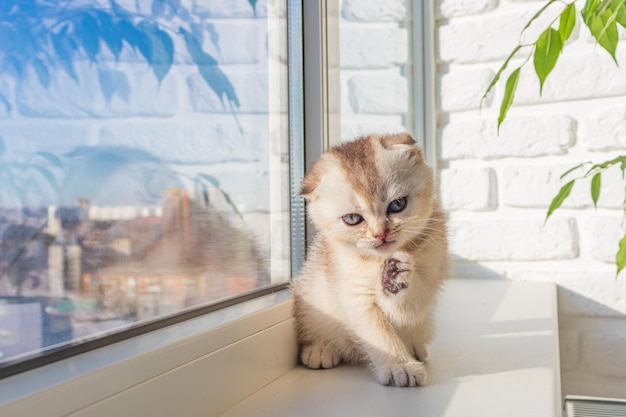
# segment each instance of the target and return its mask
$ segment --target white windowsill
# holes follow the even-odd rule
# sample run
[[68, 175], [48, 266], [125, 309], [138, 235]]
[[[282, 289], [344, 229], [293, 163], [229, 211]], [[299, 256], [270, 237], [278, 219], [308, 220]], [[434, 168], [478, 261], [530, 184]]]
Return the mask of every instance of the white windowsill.
[[[74, 377], [68, 381], [47, 387], [38, 386], [28, 395], [0, 405], [0, 413], [3, 417], [40, 416], [182, 416], [329, 416], [338, 415], [383, 416], [403, 415], [445, 416], [462, 415], [500, 416], [559, 416], [561, 412], [556, 301], [556, 289], [553, 283], [525, 283], [505, 281], [450, 280], [441, 301], [437, 321], [437, 338], [432, 347], [428, 366], [430, 380], [428, 386], [416, 388], [390, 388], [379, 385], [364, 367], [341, 366], [332, 370], [314, 371], [296, 365], [297, 351], [291, 301], [288, 294], [276, 295], [271, 305], [229, 323], [196, 333], [125, 360]], [[47, 371], [43, 369], [0, 381], [0, 398], [5, 402], [13, 380], [23, 387], [30, 383], [39, 383]]]
[[[218, 370], [236, 377], [226, 364], [230, 362], [242, 362], [237, 355], [246, 344], [240, 342], [266, 329], [281, 330], [286, 327], [292, 329], [292, 303], [290, 294], [287, 290], [248, 301], [190, 320], [7, 378], [0, 380], [0, 415], [4, 417], [14, 416], [49, 417], [79, 414], [92, 415], [88, 410], [99, 404], [114, 401], [137, 390], [139, 386], [147, 388], [147, 396], [154, 383], [173, 375], [181, 374], [199, 364], [203, 364], [216, 371], [207, 373], [206, 378], [195, 378], [207, 383], [216, 378]], [[294, 360], [278, 359], [255, 368], [258, 372], [254, 378], [248, 378], [251, 382], [249, 390], [255, 391], [293, 366]], [[213, 390], [209, 398], [214, 395], [216, 408], [223, 401], [223, 411], [239, 399], [229, 389], [225, 394], [219, 390]], [[198, 407], [192, 400], [178, 407], [174, 414], [156, 412], [155, 416], [190, 415], [179, 413], [186, 408]], [[286, 357], [295, 357], [295, 351], [287, 340], [283, 349]], [[293, 337], [287, 330], [277, 337]], [[208, 398], [202, 391], [198, 397], [204, 399]], [[250, 395], [245, 390], [243, 386], [241, 395]], [[142, 407], [140, 397], [137, 397], [138, 407]], [[269, 366], [269, 372], [263, 366]]]
[[341, 366], [330, 370], [309, 370], [299, 366], [229, 410], [221, 417], [241, 417], [396, 416], [418, 415], [423, 416], [542, 417], [561, 416], [561, 406], [556, 289], [554, 283], [532, 283], [505, 281], [449, 280], [437, 314], [437, 337], [432, 347], [428, 363], [429, 379], [427, 386], [416, 388], [392, 388], [379, 385], [368, 371], [362, 367]]

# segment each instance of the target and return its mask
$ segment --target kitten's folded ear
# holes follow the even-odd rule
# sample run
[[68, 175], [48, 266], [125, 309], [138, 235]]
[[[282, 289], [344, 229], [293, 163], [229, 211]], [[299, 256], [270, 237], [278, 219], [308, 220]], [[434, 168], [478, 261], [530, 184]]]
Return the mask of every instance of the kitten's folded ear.
[[323, 161], [319, 160], [314, 162], [309, 171], [305, 175], [301, 184], [301, 195], [307, 199], [311, 199], [312, 195], [315, 190], [319, 185], [321, 181], [321, 170], [320, 166]]
[[392, 135], [381, 136], [381, 143], [383, 147], [388, 148], [394, 145], [416, 145], [416, 142], [409, 133], [403, 132], [405, 133], [401, 133]]
[[424, 159], [422, 149], [418, 146], [416, 142], [408, 132], [401, 133], [392, 135], [388, 135], [380, 137], [380, 141], [382, 145], [385, 149], [406, 149], [411, 157], [414, 157], [421, 161]]

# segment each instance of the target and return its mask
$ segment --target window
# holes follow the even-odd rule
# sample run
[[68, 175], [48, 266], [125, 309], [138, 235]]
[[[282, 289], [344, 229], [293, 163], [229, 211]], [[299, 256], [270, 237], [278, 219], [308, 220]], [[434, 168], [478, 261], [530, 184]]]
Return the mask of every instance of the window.
[[54, 358], [74, 345], [86, 347], [147, 330], [206, 310], [198, 309], [285, 283], [303, 255], [301, 203], [295, 192], [302, 170], [302, 92], [299, 2], [238, 0], [182, 1], [175, 0], [84, 2], [36, 0], [12, 1], [0, 5], [0, 290], [0, 377]]

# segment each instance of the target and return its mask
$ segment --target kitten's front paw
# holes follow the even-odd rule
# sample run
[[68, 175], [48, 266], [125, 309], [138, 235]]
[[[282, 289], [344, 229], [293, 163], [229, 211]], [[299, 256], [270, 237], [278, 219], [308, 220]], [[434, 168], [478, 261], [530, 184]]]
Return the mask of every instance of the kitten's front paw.
[[401, 290], [407, 287], [408, 285], [402, 278], [402, 276], [409, 272], [409, 264], [391, 256], [384, 261], [382, 273], [382, 283], [384, 291], [392, 294], [396, 294]]
[[393, 364], [377, 368], [376, 373], [377, 378], [380, 383], [387, 386], [392, 386], [403, 387], [408, 386], [412, 387], [425, 385], [427, 377], [427, 373], [424, 364], [418, 361], [410, 361], [403, 364]]
[[300, 357], [303, 364], [312, 369], [318, 369], [322, 368], [327, 369], [332, 368], [338, 365], [341, 359], [339, 355], [330, 348], [317, 345], [302, 345]]

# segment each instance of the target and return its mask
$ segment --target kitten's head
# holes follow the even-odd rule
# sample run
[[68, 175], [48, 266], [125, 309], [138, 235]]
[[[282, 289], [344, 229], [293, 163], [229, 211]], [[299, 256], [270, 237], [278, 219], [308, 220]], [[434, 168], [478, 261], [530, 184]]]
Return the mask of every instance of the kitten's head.
[[362, 255], [386, 257], [422, 232], [433, 210], [434, 198], [433, 172], [425, 163], [422, 151], [408, 133], [383, 136], [369, 136], [332, 148], [314, 163], [302, 182], [302, 194], [307, 200], [310, 217], [318, 229], [327, 239], [349, 246]]

